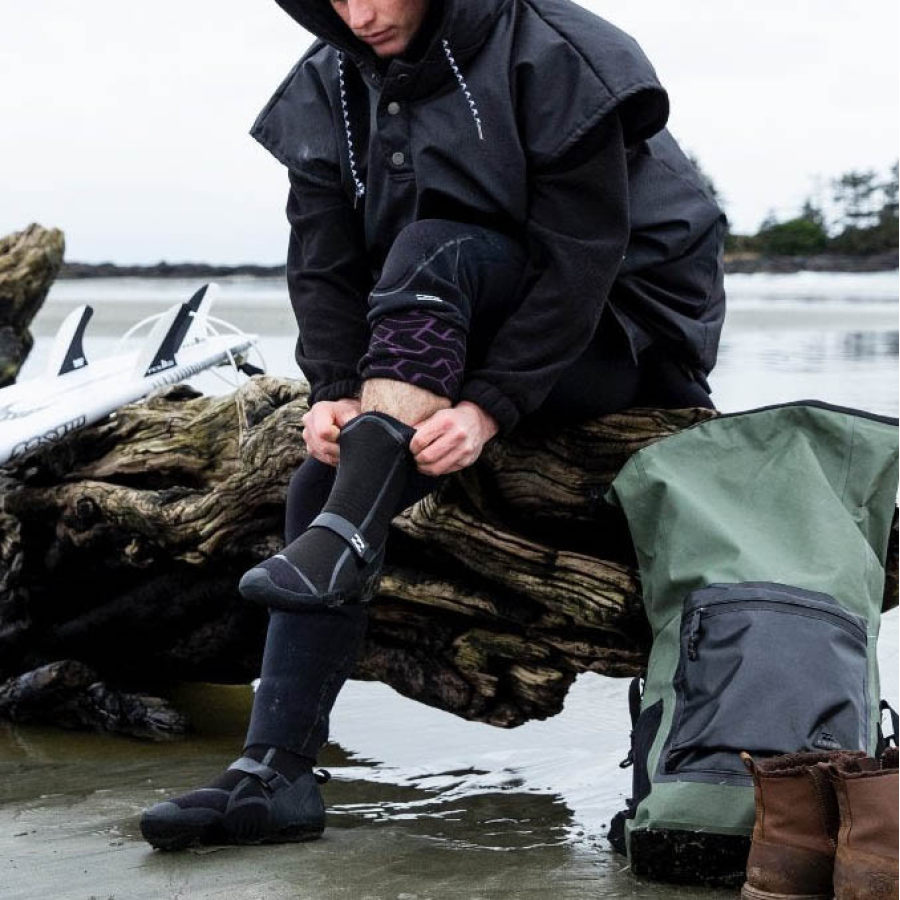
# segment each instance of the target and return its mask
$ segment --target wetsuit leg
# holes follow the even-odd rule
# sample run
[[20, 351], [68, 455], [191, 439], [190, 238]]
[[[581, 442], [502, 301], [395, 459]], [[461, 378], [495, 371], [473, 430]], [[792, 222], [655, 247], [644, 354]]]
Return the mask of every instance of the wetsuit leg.
[[[367, 621], [366, 604], [348, 604], [331, 608], [304, 608], [296, 612], [272, 610], [259, 684], [255, 697], [246, 742], [247, 747], [278, 747], [307, 758], [311, 764], [327, 738], [330, 711], [341, 687], [352, 670], [362, 644]], [[303, 533], [320, 512], [335, 480], [336, 469], [309, 458], [295, 473], [290, 482], [286, 504], [285, 537], [288, 544]], [[394, 515], [416, 502], [434, 489], [437, 480], [417, 474], [409, 480], [394, 510]]]
[[[241, 759], [205, 786], [159, 803], [145, 811], [141, 819], [142, 834], [155, 847], [172, 850], [205, 843], [305, 840], [319, 836], [324, 828], [324, 808], [312, 770], [318, 750], [326, 742], [331, 708], [358, 655], [366, 625], [366, 606], [358, 604], [296, 613], [273, 611], [270, 617], [260, 681]], [[285, 521], [285, 541], [295, 539], [319, 513], [335, 481], [335, 469], [309, 458], [294, 474], [289, 485]], [[395, 512], [407, 507], [434, 489], [434, 479], [419, 475], [410, 480]]]
[[[393, 248], [373, 297], [371, 318], [376, 324], [386, 316], [434, 313], [434, 321], [467, 332], [473, 323], [487, 329], [498, 327], [515, 302], [515, 284], [525, 261], [516, 244], [486, 229], [430, 220], [405, 229]], [[292, 612], [272, 610], [262, 673], [247, 739], [248, 745], [275, 745], [312, 758], [327, 736], [328, 713], [358, 654], [366, 622], [366, 606], [352, 603], [335, 606], [294, 606]], [[350, 521], [367, 513], [360, 505], [361, 494], [385, 482], [372, 471], [381, 455], [389, 465], [398, 452], [392, 449], [377, 421], [373, 434], [385, 444], [382, 453], [372, 453], [372, 440], [344, 443], [360, 432], [357, 418], [341, 434], [341, 464], [338, 471], [315, 460], [306, 460], [291, 480], [286, 506], [286, 553], [317, 530], [308, 528], [322, 511], [333, 511]], [[433, 490], [437, 481], [408, 468], [386, 520]], [[310, 568], [329, 564], [330, 553], [310, 554]], [[452, 394], [448, 381], [435, 386]], [[363, 536], [369, 543], [373, 533], [367, 525]], [[338, 547], [342, 555], [348, 549], [339, 538]], [[447, 303], [437, 302], [438, 291]], [[382, 347], [371, 356], [381, 357]], [[420, 336], [427, 349], [427, 335]], [[408, 378], [416, 384], [415, 371]], [[356, 564], [349, 554], [345, 562]], [[393, 356], [403, 357], [402, 348]]]

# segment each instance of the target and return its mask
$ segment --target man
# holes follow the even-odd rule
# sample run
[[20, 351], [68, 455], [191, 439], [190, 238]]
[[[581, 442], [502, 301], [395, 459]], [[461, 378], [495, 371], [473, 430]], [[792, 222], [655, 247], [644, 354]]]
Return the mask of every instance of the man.
[[714, 364], [724, 310], [721, 257], [724, 219], [693, 168], [664, 129], [669, 101], [634, 40], [567, 0], [278, 0], [291, 17], [319, 37], [256, 120], [252, 133], [290, 171], [288, 284], [300, 331], [296, 357], [312, 388], [304, 435], [309, 453], [288, 489], [285, 550], [250, 570], [241, 581], [241, 593], [272, 608], [261, 676], [243, 756], [209, 786], [159, 804], [143, 814], [142, 833], [156, 847], [171, 849], [211, 841], [305, 840], [321, 834], [325, 816], [312, 765], [327, 736], [328, 712], [356, 659], [392, 516], [433, 488], [435, 478], [473, 464], [486, 442], [528, 416], [551, 428], [629, 406], [710, 406], [705, 377]]

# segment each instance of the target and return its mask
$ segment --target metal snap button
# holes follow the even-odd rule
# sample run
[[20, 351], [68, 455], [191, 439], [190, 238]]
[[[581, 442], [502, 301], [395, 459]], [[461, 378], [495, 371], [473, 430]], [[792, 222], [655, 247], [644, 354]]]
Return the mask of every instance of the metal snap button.
[[407, 83], [410, 77], [408, 73], [401, 73], [396, 76], [396, 82], [401, 85]]
[[403, 166], [405, 162], [406, 158], [404, 153], [399, 151], [392, 154], [391, 160], [393, 164], [398, 167]]
[[395, 101], [390, 101], [387, 106], [387, 112], [392, 116], [396, 116], [400, 111], [400, 104]]

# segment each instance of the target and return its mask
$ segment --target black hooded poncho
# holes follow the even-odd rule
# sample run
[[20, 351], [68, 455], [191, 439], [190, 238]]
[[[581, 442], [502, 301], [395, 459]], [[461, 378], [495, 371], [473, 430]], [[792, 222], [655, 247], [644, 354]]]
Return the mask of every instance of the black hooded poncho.
[[665, 130], [669, 100], [641, 50], [629, 36], [569, 0], [435, 0], [410, 53], [385, 62], [346, 28], [327, 0], [277, 0], [294, 19], [318, 37], [263, 110], [250, 133], [290, 170], [288, 284], [300, 330], [296, 359], [311, 385], [310, 402], [356, 395], [361, 382], [356, 368], [368, 344], [367, 298], [393, 240], [404, 227], [417, 220], [439, 218], [492, 227], [522, 241], [530, 255], [518, 309], [493, 336], [487, 356], [467, 372], [461, 396], [480, 405], [506, 430], [540, 405], [563, 370], [588, 349], [606, 305], [624, 327], [635, 354], [652, 342], [663, 342], [677, 359], [701, 376], [713, 367], [724, 311], [721, 258], [715, 253], [725, 220], [694, 169]]

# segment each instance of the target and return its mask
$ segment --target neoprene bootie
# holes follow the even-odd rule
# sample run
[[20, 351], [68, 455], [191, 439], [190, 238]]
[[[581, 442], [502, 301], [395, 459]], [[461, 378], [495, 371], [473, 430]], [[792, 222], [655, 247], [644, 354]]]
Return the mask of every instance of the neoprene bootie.
[[209, 785], [154, 805], [144, 812], [140, 821], [142, 836], [154, 847], [161, 850], [179, 850], [192, 846], [214, 844], [248, 844], [305, 841], [318, 838], [324, 830], [325, 812], [319, 786], [330, 778], [324, 771], [315, 773], [299, 758], [273, 748], [248, 748], [244, 756], [232, 763], [223, 774]]
[[354, 418], [342, 430], [339, 437], [340, 460], [334, 485], [322, 511], [302, 534], [281, 552], [250, 569], [240, 581], [239, 588], [244, 597], [271, 607], [287, 610], [365, 602], [374, 594], [381, 569], [388, 529], [409, 478], [415, 470], [408, 444], [416, 431], [383, 412], [368, 412]]
[[792, 753], [755, 761], [747, 754], [741, 755], [753, 779], [756, 809], [745, 883], [742, 888], [742, 900], [831, 900], [838, 817], [837, 803], [826, 764], [865, 756], [862, 752], [849, 751]]
[[898, 900], [898, 756], [896, 747], [886, 750], [880, 761], [864, 760], [862, 765], [853, 760], [831, 766], [832, 781], [840, 813], [840, 826], [838, 834], [833, 884], [835, 900]]

